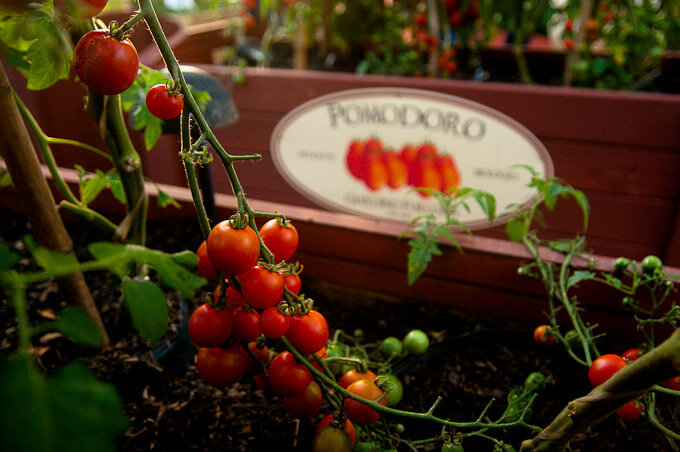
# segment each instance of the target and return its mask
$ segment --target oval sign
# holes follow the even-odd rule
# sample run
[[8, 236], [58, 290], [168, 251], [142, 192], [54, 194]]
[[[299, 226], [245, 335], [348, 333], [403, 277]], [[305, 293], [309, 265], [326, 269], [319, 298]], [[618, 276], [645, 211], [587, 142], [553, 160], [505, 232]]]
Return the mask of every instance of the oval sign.
[[498, 214], [494, 222], [490, 224], [482, 209], [473, 202], [469, 211], [461, 210], [456, 217], [471, 229], [485, 228], [509, 220], [506, 206], [528, 204], [535, 199], [536, 191], [526, 186], [531, 177], [530, 172], [517, 165], [529, 165], [543, 177], [553, 177], [553, 165], [547, 150], [535, 136], [512, 118], [481, 104], [454, 96], [422, 90], [397, 88], [370, 88], [343, 91], [316, 98], [301, 105], [290, 112], [277, 124], [271, 139], [271, 148], [274, 162], [282, 177], [304, 196], [329, 210], [346, 212], [366, 217], [406, 223], [418, 216], [432, 214], [444, 218], [441, 208], [434, 198], [414, 190], [417, 185], [444, 190], [459, 187], [469, 187], [488, 191], [496, 197]]

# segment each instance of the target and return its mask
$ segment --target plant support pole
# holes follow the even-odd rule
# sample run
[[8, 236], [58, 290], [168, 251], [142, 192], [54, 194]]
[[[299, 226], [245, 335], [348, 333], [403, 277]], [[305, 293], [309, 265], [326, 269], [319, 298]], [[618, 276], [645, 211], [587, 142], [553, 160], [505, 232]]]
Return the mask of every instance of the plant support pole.
[[[35, 238], [42, 246], [67, 253], [73, 253], [73, 244], [57, 211], [54, 199], [40, 168], [40, 163], [27, 130], [12, 94], [10, 84], [2, 64], [0, 64], [0, 111], [5, 112], [0, 119], [0, 155], [4, 160], [13, 182], [21, 199]], [[57, 280], [60, 289], [67, 299], [72, 300], [88, 313], [99, 329], [105, 345], [109, 345], [109, 339], [94, 301], [81, 272], [75, 272]]]

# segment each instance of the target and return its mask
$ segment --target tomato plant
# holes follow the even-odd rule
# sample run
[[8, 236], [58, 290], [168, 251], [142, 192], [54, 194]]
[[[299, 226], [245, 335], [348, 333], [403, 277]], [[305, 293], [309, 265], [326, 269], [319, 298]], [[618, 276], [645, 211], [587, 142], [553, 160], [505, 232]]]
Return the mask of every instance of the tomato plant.
[[211, 231], [207, 239], [207, 252], [216, 270], [225, 275], [240, 275], [256, 265], [260, 252], [260, 243], [257, 234], [249, 225], [239, 229], [233, 226], [230, 220], [225, 220], [215, 225]]
[[299, 275], [294, 273], [284, 275], [284, 287], [297, 296], [299, 294], [302, 286], [301, 279]]
[[271, 339], [277, 339], [284, 335], [288, 331], [290, 323], [290, 317], [284, 314], [275, 305], [267, 308], [261, 313], [259, 323], [260, 330], [265, 337]]
[[429, 345], [429, 339], [426, 333], [421, 330], [415, 329], [410, 331], [409, 331], [402, 341], [404, 347], [408, 353], [417, 354], [423, 354], [427, 349]]
[[641, 264], [641, 268], [643, 273], [651, 276], [662, 269], [663, 265], [661, 259], [654, 255], [650, 255], [643, 258]]
[[[385, 399], [386, 401], [386, 405], [392, 407], [396, 406], [400, 402], [402, 398], [404, 393], [404, 389], [403, 384], [397, 376], [393, 374], [381, 374], [377, 377], [379, 380], [378, 386], [384, 389], [386, 393]], [[379, 381], [385, 379], [383, 383]], [[380, 385], [385, 383], [385, 387]]]
[[[372, 424], [380, 418], [380, 414], [372, 408], [362, 402], [349, 398], [344, 401], [343, 410], [346, 415], [353, 423], [363, 425]], [[379, 399], [383, 395], [383, 391], [379, 389], [377, 385], [371, 381], [364, 379], [360, 379], [349, 385], [347, 388], [349, 392], [365, 399], [374, 401]], [[379, 400], [380, 405], [386, 405], [386, 401], [385, 398]]]
[[627, 365], [627, 364], [621, 356], [613, 354], [605, 354], [594, 360], [588, 371], [588, 377], [593, 387], [597, 387], [609, 379], [613, 375]]
[[244, 309], [239, 307], [233, 311], [232, 326], [232, 335], [237, 341], [247, 343], [255, 340], [261, 333], [259, 323], [260, 325], [260, 315], [257, 311]]
[[351, 441], [349, 435], [344, 430], [330, 426], [327, 426], [316, 432], [312, 445], [312, 452], [350, 452], [352, 449]]
[[550, 333], [552, 328], [548, 325], [540, 325], [534, 329], [533, 337], [535, 342], [541, 345], [552, 345], [556, 340], [555, 336]]
[[[351, 446], [354, 447], [356, 438], [356, 433], [355, 428], [353, 424], [349, 419], [345, 419], [344, 426], [342, 427], [347, 434], [348, 434], [350, 438]], [[332, 422], [338, 423], [337, 427], [341, 427], [336, 419], [336, 415], [330, 414], [325, 417], [317, 424], [316, 430], [317, 434], [322, 428], [331, 425]]]
[[343, 374], [338, 383], [341, 387], [346, 388], [353, 383], [359, 380], [365, 379], [373, 382], [376, 378], [376, 374], [370, 370], [366, 370], [366, 372], [361, 372], [355, 369], [352, 369]]
[[111, 36], [109, 30], [93, 30], [84, 35], [75, 46], [73, 65], [74, 71], [84, 83], [98, 93], [106, 95], [113, 95], [121, 93], [131, 86], [137, 75], [139, 64], [137, 52], [133, 44], [127, 39], [120, 40]]
[[201, 275], [210, 280], [214, 280], [217, 279], [217, 274], [213, 265], [207, 253], [207, 245], [205, 239], [199, 246], [196, 252], [199, 259], [197, 266], [197, 268], [201, 274]]
[[[238, 350], [244, 358], [244, 368], [243, 375], [248, 376], [256, 374], [263, 370], [261, 364], [265, 364], [269, 361], [270, 355], [270, 351], [265, 345], [259, 346], [256, 341], [252, 341], [246, 344], [249, 352], [245, 350], [243, 343], [236, 346]], [[254, 360], [253, 355], [259, 362], [259, 363]]]
[[234, 383], [240, 379], [243, 374], [245, 367], [245, 361], [240, 351], [235, 348], [224, 349], [220, 347], [200, 348], [196, 359], [196, 365], [200, 376], [207, 384], [218, 387], [225, 387]]
[[78, 19], [87, 19], [95, 16], [101, 12], [107, 4], [109, 0], [55, 0], [54, 3], [62, 12]]
[[387, 359], [398, 356], [403, 352], [403, 345], [401, 341], [397, 337], [391, 336], [386, 338], [381, 342], [380, 347], [380, 351], [383, 357]]
[[616, 414], [623, 420], [627, 422], [631, 422], [636, 420], [640, 418], [644, 409], [643, 405], [636, 401], [630, 401], [625, 404], [621, 407], [616, 410]]
[[276, 355], [269, 365], [268, 371], [270, 387], [277, 393], [283, 396], [295, 396], [304, 392], [312, 379], [311, 372], [302, 364], [296, 361], [293, 355], [287, 351], [283, 351]]
[[231, 334], [232, 328], [232, 313], [227, 310], [216, 311], [209, 303], [204, 303], [194, 310], [189, 320], [188, 332], [191, 339], [198, 347], [217, 347], [223, 344]]
[[320, 409], [323, 401], [323, 397], [320, 386], [313, 380], [311, 380], [304, 392], [295, 396], [284, 397], [283, 400], [284, 407], [290, 416], [296, 418], [310, 418], [316, 415]]
[[171, 94], [164, 84], [158, 84], [151, 87], [147, 93], [145, 101], [147, 108], [152, 115], [164, 120], [168, 120], [176, 117], [180, 114], [184, 104], [183, 97], [179, 94]]

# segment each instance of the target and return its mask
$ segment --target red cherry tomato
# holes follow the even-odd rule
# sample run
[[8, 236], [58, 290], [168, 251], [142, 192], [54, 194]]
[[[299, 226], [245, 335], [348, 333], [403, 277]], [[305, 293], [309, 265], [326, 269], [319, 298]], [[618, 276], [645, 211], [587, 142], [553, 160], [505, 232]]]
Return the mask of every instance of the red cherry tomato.
[[284, 335], [288, 330], [290, 323], [290, 317], [280, 312], [276, 306], [273, 306], [266, 309], [261, 313], [259, 322], [260, 330], [264, 336], [270, 339], [277, 339]]
[[381, 157], [384, 165], [387, 170], [387, 185], [393, 189], [398, 189], [408, 184], [408, 168], [406, 164], [402, 159], [399, 153], [392, 151], [385, 151]]
[[[344, 401], [343, 410], [349, 419], [354, 423], [364, 425], [371, 424], [378, 420], [380, 416], [379, 413], [362, 402], [348, 398]], [[383, 393], [374, 383], [365, 379], [361, 379], [351, 384], [346, 390], [360, 397], [374, 401], [378, 399]], [[384, 397], [379, 403], [386, 406], [386, 401]]]
[[188, 332], [191, 339], [198, 347], [217, 347], [223, 344], [231, 334], [232, 326], [232, 313], [226, 310], [218, 311], [207, 303], [203, 303], [192, 314], [189, 320], [188, 327]]
[[151, 87], [147, 93], [145, 101], [146, 107], [152, 115], [164, 120], [168, 120], [176, 117], [180, 114], [183, 107], [183, 97], [180, 95], [174, 95], [169, 92], [165, 84], [158, 84]]
[[364, 373], [361, 372], [355, 369], [351, 369], [344, 374], [341, 378], [338, 384], [345, 389], [355, 382], [359, 380], [364, 379], [368, 380], [372, 382], [376, 379], [376, 374], [370, 370], [368, 370]]
[[296, 229], [290, 221], [287, 222], [287, 226], [282, 226], [277, 219], [271, 219], [262, 226], [259, 231], [261, 239], [268, 249], [274, 254], [276, 263], [290, 259], [294, 254], [297, 249], [299, 241], [298, 233]]
[[74, 49], [74, 58], [73, 63], [74, 71], [83, 82], [97, 92], [106, 95], [113, 95], [121, 93], [131, 86], [137, 75], [139, 64], [137, 52], [133, 44], [128, 39], [118, 40], [110, 36], [108, 30], [95, 30], [87, 33], [79, 40]]
[[245, 342], [245, 343], [253, 341], [260, 335], [259, 322], [260, 316], [258, 312], [241, 308], [237, 308], [233, 311], [232, 326], [232, 334], [235, 339], [240, 342]]
[[241, 284], [241, 294], [246, 303], [252, 307], [258, 309], [265, 309], [274, 305], [281, 301], [284, 290], [284, 281], [283, 277], [280, 273], [271, 271], [261, 265], [257, 265], [238, 277]]
[[548, 325], [540, 325], [534, 329], [533, 336], [535, 342], [541, 345], [550, 345], [554, 343], [556, 339], [556, 337], [550, 334], [551, 327]]
[[594, 360], [589, 369], [588, 374], [589, 379], [593, 387], [597, 387], [609, 379], [613, 375], [627, 365], [621, 356], [613, 354], [605, 354]]
[[[256, 362], [246, 350], [243, 345], [238, 345], [237, 348], [244, 358], [245, 365], [244, 368], [243, 375], [247, 376], [254, 375], [262, 371], [262, 366]], [[251, 341], [246, 345], [250, 351], [261, 363], [267, 363], [270, 356], [270, 350], [265, 346], [260, 348], [255, 341]]]
[[670, 379], [663, 383], [663, 386], [669, 389], [677, 391], [680, 391], [680, 376], [678, 376]]
[[625, 359], [630, 362], [637, 360], [639, 357], [639, 349], [636, 348], [632, 348], [627, 350], [623, 352], [621, 356]]
[[301, 353], [306, 355], [318, 351], [326, 344], [329, 334], [329, 328], [324, 316], [317, 311], [313, 310], [306, 314], [295, 314], [290, 317], [290, 326], [285, 336], [296, 349]]
[[295, 274], [289, 274], [284, 276], [284, 285], [288, 290], [294, 294], [298, 295], [300, 292], [302, 284], [299, 275]]
[[347, 168], [352, 176], [357, 179], [361, 179], [362, 175], [361, 164], [364, 154], [364, 143], [360, 141], [354, 140], [349, 143], [346, 158], [346, 162]]
[[260, 243], [256, 232], [249, 225], [242, 229], [237, 229], [231, 226], [228, 219], [217, 224], [211, 231], [207, 240], [207, 252], [216, 270], [225, 275], [237, 275], [243, 273], [256, 265], [260, 250]]
[[201, 348], [198, 353], [196, 363], [199, 374], [206, 383], [213, 386], [220, 387], [228, 386], [239, 380], [243, 374], [245, 363], [243, 357], [236, 348], [224, 349], [220, 347], [214, 347], [212, 348]]
[[87, 19], [95, 16], [101, 12], [107, 4], [109, 0], [55, 0], [54, 3], [62, 12], [72, 17], [79, 19]]
[[[351, 446], [354, 447], [356, 436], [356, 434], [354, 426], [350, 420], [346, 418], [345, 422], [344, 429], [350, 437], [351, 442]], [[336, 420], [335, 415], [330, 414], [325, 417], [318, 423], [316, 428], [316, 432], [319, 432], [323, 428], [330, 425], [331, 422]]]
[[293, 355], [289, 351], [284, 351], [275, 356], [268, 367], [269, 383], [273, 391], [283, 396], [295, 396], [304, 392], [312, 379], [312, 374], [304, 365], [296, 361]]
[[318, 384], [313, 379], [308, 385], [304, 392], [295, 396], [284, 397], [283, 400], [284, 407], [290, 416], [296, 418], [310, 418], [316, 415], [320, 409], [323, 401], [323, 398], [321, 390]]
[[630, 401], [625, 404], [618, 409], [617, 409], [616, 413], [623, 421], [630, 422], [634, 421], [640, 418], [644, 408], [642, 404], [636, 401]]
[[197, 268], [201, 274], [203, 276], [207, 279], [212, 280], [216, 279], [217, 275], [214, 267], [207, 253], [207, 245], [205, 240], [199, 246], [196, 253], [199, 259], [197, 266]]
[[[238, 307], [245, 307], [245, 303], [242, 298], [240, 293], [232, 286], [228, 286], [225, 290], [223, 299], [225, 308], [232, 312]], [[220, 288], [218, 287], [216, 291], [215, 290], [214, 300], [216, 304], [219, 303]]]

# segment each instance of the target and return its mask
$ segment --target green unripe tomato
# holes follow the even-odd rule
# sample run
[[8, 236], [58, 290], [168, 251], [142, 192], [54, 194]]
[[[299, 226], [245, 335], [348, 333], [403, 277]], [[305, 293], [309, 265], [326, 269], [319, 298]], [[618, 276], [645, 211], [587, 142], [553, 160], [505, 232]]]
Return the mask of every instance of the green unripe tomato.
[[642, 272], [647, 275], [652, 276], [659, 271], [660, 271], [663, 266], [661, 259], [654, 255], [651, 255], [644, 257], [641, 263]]
[[613, 272], [614, 276], [615, 276], [619, 277], [623, 275], [624, 271], [627, 269], [631, 262], [630, 259], [623, 257], [619, 257], [614, 261]]
[[350, 437], [345, 430], [329, 426], [326, 426], [317, 432], [312, 443], [312, 452], [350, 452], [352, 449]]
[[451, 442], [446, 442], [442, 445], [441, 450], [441, 452], [464, 452], [464, 449], [462, 445], [463, 444]]
[[622, 299], [622, 303], [624, 307], [629, 308], [629, 309], [634, 307], [636, 305], [636, 301], [633, 297], [627, 296]]
[[568, 331], [567, 332], [564, 336], [565, 341], [571, 346], [572, 346], [578, 343], [579, 339], [579, 338], [578, 334], [576, 330], [573, 329]]
[[403, 345], [407, 352], [414, 354], [423, 354], [427, 349], [429, 345], [429, 339], [427, 335], [423, 331], [418, 329], [414, 329], [409, 332], [403, 339]]
[[525, 388], [532, 391], [539, 390], [545, 387], [546, 381], [546, 377], [542, 373], [538, 372], [532, 372], [525, 380], [524, 384]]
[[383, 374], [378, 376], [378, 378], [386, 378], [393, 387], [388, 391], [386, 397], [385, 395], [386, 404], [391, 407], [397, 405], [403, 397], [403, 385], [399, 378], [392, 374]]
[[372, 452], [374, 448], [375, 444], [372, 442], [356, 442], [354, 448], [353, 447], [353, 452]]
[[389, 336], [383, 340], [380, 346], [380, 351], [383, 358], [388, 359], [401, 354], [403, 350], [403, 346], [401, 341], [397, 338], [393, 336]]
[[398, 433], [404, 433], [405, 431], [405, 427], [403, 424], [399, 423], [395, 425], [394, 426], [394, 430]]

